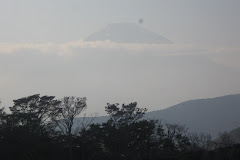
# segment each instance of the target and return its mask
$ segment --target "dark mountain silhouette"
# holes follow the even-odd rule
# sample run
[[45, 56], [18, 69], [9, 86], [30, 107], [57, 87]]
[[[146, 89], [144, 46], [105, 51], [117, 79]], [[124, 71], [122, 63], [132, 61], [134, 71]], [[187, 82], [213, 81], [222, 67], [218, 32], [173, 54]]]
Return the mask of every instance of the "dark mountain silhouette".
[[[200, 132], [210, 133], [213, 137], [213, 138], [217, 137], [218, 133], [224, 131], [229, 131], [240, 126], [240, 120], [239, 116], [240, 110], [240, 93], [235, 95], [229, 95], [221, 97], [205, 99], [200, 99], [187, 101], [168, 108], [167, 109], [150, 112], [146, 113], [145, 118], [148, 119], [157, 119], [163, 122], [172, 123], [184, 124], [188, 127], [190, 132], [195, 132], [202, 133]], [[102, 117], [97, 117], [93, 122], [98, 123], [106, 122], [108, 119], [107, 115]]]
[[137, 43], [156, 44], [167, 44], [172, 43], [172, 42], [165, 38], [161, 36], [138, 25], [134, 23], [115, 23], [107, 25], [104, 29], [103, 29], [89, 36], [84, 40], [89, 41], [100, 41], [109, 40], [114, 42], [123, 43]]

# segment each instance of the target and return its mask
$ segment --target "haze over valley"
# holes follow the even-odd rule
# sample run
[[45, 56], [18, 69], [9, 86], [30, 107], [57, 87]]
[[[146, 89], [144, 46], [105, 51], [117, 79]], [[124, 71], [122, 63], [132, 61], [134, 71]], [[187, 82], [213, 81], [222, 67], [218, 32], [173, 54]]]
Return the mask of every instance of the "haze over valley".
[[138, 102], [141, 106], [146, 107], [151, 111], [162, 109], [187, 100], [203, 98], [208, 98], [239, 93], [240, 70], [238, 64], [235, 64], [238, 54], [238, 48], [215, 48], [198, 45], [188, 44], [180, 44], [173, 42], [162, 36], [147, 29], [140, 24], [128, 23], [116, 23], [109, 25], [104, 29], [90, 35], [84, 40], [72, 41], [64, 43], [49, 42], [33, 43], [1, 43], [0, 56], [1, 86], [1, 92], [0, 96], [4, 106], [11, 106], [12, 100], [20, 97], [38, 93], [57, 96], [58, 98], [68, 95], [86, 96], [88, 99], [88, 113], [99, 113], [99, 115], [105, 115], [104, 106], [108, 103], [123, 103]]

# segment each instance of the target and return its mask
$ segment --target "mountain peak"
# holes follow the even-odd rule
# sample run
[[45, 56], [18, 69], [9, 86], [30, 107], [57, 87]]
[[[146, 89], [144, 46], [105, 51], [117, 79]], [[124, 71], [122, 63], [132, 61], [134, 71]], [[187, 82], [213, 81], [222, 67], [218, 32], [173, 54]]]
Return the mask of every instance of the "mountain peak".
[[157, 34], [153, 32], [148, 30], [137, 24], [133, 23], [114, 23], [107, 25], [107, 26], [99, 31], [92, 34], [85, 39], [87, 41], [103, 41], [108, 40], [119, 43], [134, 43], [153, 44], [171, 44], [172, 42], [168, 40], [168, 39]]

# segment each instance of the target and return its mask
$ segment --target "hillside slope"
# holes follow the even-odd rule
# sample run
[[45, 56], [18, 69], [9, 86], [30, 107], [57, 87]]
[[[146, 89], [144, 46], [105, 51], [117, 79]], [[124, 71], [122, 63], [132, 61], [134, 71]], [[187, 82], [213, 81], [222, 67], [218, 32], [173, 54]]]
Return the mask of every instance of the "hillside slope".
[[240, 126], [240, 115], [239, 117], [240, 109], [240, 93], [235, 95], [230, 95], [221, 97], [205, 99], [202, 99], [187, 101], [176, 105], [163, 110], [155, 111], [146, 114], [146, 117], [149, 118], [160, 119], [166, 122], [172, 123], [176, 123], [185, 124], [191, 131], [196, 132], [206, 132], [212, 134], [213, 137], [216, 137], [219, 131], [229, 131]]

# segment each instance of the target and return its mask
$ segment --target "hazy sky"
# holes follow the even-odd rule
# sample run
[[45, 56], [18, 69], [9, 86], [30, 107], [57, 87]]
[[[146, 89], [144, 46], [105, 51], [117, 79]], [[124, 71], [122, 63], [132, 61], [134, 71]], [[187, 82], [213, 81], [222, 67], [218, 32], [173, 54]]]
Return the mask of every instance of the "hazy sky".
[[[165, 108], [180, 102], [192, 99], [214, 97], [229, 94], [240, 93], [240, 46], [240, 19], [239, 0], [160, 0], [87, 0], [43, 0], [39, 1], [25, 0], [0, 0], [0, 97], [4, 107], [12, 105], [11, 100], [38, 93], [42, 95], [53, 95], [59, 98], [66, 96], [86, 96], [88, 100], [88, 112], [97, 112], [101, 115], [105, 114], [104, 107], [107, 102], [114, 103], [126, 103], [134, 101], [139, 102], [139, 107], [147, 107], [150, 111]], [[173, 44], [158, 45], [130, 44], [120, 44], [108, 41], [103, 42], [99, 41], [90, 43], [83, 41], [87, 36], [103, 28], [110, 23], [122, 23], [129, 22], [138, 23], [138, 19], [143, 19], [143, 23], [139, 25], [174, 42]]]

